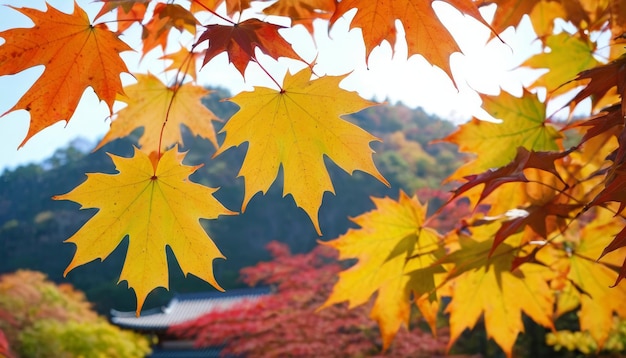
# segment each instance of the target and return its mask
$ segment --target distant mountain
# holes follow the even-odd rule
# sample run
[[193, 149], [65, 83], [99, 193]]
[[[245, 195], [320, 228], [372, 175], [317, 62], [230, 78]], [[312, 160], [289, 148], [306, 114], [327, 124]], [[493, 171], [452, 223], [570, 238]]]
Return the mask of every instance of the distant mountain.
[[[351, 177], [328, 160], [327, 164], [335, 185], [336, 195], [327, 194], [319, 214], [324, 237], [318, 237], [305, 213], [296, 207], [291, 198], [282, 198], [282, 184], [279, 179], [265, 196], [258, 195], [252, 200], [244, 214], [204, 222], [211, 236], [228, 259], [215, 261], [215, 276], [226, 289], [241, 286], [238, 277], [238, 269], [269, 258], [263, 247], [272, 239], [287, 243], [294, 252], [308, 251], [320, 240], [328, 240], [344, 233], [351, 224], [349, 219], [373, 208], [370, 196], [397, 196], [400, 189], [410, 193], [424, 187], [438, 188], [441, 180], [450, 174], [463, 161], [453, 145], [445, 144], [428, 145], [431, 140], [443, 137], [455, 129], [452, 123], [429, 115], [419, 108], [414, 110], [401, 105], [372, 107], [347, 118], [384, 141], [371, 144], [376, 151], [375, 160], [378, 167], [391, 184], [391, 189], [366, 174], [358, 172]], [[66, 278], [61, 277], [74, 252], [74, 245], [61, 243], [77, 230], [94, 214], [96, 210], [80, 210], [76, 203], [52, 200], [51, 196], [68, 192], [83, 181], [87, 172], [115, 172], [106, 151], [123, 156], [131, 156], [139, 131], [130, 136], [114, 141], [95, 153], [86, 153], [84, 142], [78, 141], [39, 164], [33, 164], [6, 171], [0, 177], [0, 273], [10, 272], [22, 267], [46, 272], [53, 281], [69, 282], [84, 291], [99, 311], [105, 313], [113, 307], [119, 310], [134, 310], [134, 295], [124, 284], [116, 285], [127, 245], [126, 240], [102, 263], [91, 263], [70, 272]], [[191, 164], [205, 163], [192, 177], [193, 181], [221, 189], [215, 194], [229, 209], [239, 211], [243, 195], [243, 179], [236, 179], [246, 148], [231, 149], [211, 161], [215, 149], [208, 141], [196, 138], [186, 132], [183, 137], [185, 144], [182, 149], [189, 151], [185, 162]], [[211, 286], [193, 277], [185, 279], [170, 254], [172, 278], [170, 286], [171, 292], [211, 291]], [[217, 89], [205, 102], [220, 118], [228, 118], [238, 109], [232, 102], [219, 102], [229, 94]], [[161, 305], [171, 299], [172, 293], [160, 289], [148, 297], [145, 307]]]

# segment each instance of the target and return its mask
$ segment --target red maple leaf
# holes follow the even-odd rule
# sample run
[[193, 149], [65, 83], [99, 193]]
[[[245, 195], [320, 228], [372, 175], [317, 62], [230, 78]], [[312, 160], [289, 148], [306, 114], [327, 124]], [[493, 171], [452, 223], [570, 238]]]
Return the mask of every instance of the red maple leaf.
[[199, 38], [196, 45], [206, 41], [210, 43], [205, 55], [203, 66], [217, 55], [226, 52], [230, 62], [234, 64], [238, 71], [243, 75], [247, 66], [250, 61], [257, 61], [255, 50], [257, 47], [264, 53], [275, 59], [281, 57], [285, 57], [302, 60], [291, 46], [277, 31], [285, 27], [264, 22], [257, 19], [249, 19], [243, 22], [234, 24], [232, 26], [215, 24], [206, 26], [206, 29]]
[[519, 147], [516, 156], [512, 162], [505, 166], [494, 170], [490, 170], [480, 174], [472, 175], [465, 177], [468, 181], [455, 190], [449, 201], [453, 200], [468, 190], [480, 184], [486, 184], [477, 203], [479, 203], [498, 187], [505, 183], [514, 182], [529, 182], [523, 172], [524, 169], [533, 168], [542, 170], [550, 173], [554, 175], [565, 184], [555, 168], [554, 161], [564, 157], [570, 154], [571, 150], [560, 152], [541, 152], [529, 151], [523, 147]]

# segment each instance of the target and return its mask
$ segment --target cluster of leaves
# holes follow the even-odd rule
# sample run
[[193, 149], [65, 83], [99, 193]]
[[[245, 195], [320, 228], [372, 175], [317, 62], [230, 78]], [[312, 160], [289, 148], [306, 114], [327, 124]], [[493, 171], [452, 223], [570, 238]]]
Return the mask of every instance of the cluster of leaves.
[[39, 272], [25, 270], [0, 276], [0, 333], [0, 356], [4, 352], [9, 357], [15, 354], [21, 357], [65, 357], [90, 356], [142, 357], [150, 352], [149, 343], [145, 337], [129, 331], [124, 331], [112, 325], [93, 311], [82, 293], [65, 284], [57, 286], [49, 281]]
[[[336, 251], [320, 245], [308, 254], [291, 254], [287, 246], [273, 241], [267, 247], [274, 259], [242, 270], [242, 278], [249, 285], [272, 285], [276, 291], [256, 302], [242, 304], [227, 310], [210, 313], [195, 320], [172, 327], [167, 332], [180, 337], [193, 338], [197, 346], [225, 346], [223, 354], [237, 356], [258, 357], [305, 356], [342, 357], [355, 356], [376, 356], [380, 354], [381, 343], [376, 324], [366, 316], [370, 306], [361, 306], [350, 310], [346, 305], [336, 305], [320, 311], [318, 309], [330, 292], [341, 266], [336, 259]], [[418, 327], [421, 319], [414, 315], [411, 320], [414, 325], [411, 331], [401, 330], [399, 337], [387, 353], [392, 356], [430, 356], [444, 354], [448, 335], [442, 330], [437, 338]], [[333, 345], [328, 344], [328, 337], [333, 337]]]
[[[325, 156], [346, 172], [362, 171], [387, 184], [373, 163], [370, 144], [378, 138], [339, 117], [375, 104], [338, 87], [345, 77], [316, 74], [314, 61], [305, 62], [279, 33], [280, 26], [271, 22], [275, 15], [291, 19], [291, 26], [301, 24], [311, 33], [314, 19], [327, 20], [330, 26], [356, 8], [350, 28], [360, 28], [366, 51], [364, 61], [381, 41], [396, 42], [396, 22], [403, 25], [409, 55], [420, 54], [452, 77], [449, 56], [460, 48], [435, 14], [431, 0], [377, 2], [353, 0], [308, 2], [280, 0], [270, 6], [263, 1], [225, 1], [190, 1], [173, 2], [121, 0], [105, 2], [93, 25], [80, 7], [70, 15], [54, 10], [17, 9], [36, 23], [32, 29], [11, 29], [0, 34], [6, 41], [0, 48], [0, 75], [9, 75], [37, 65], [46, 65], [43, 74], [11, 110], [26, 109], [32, 117], [27, 139], [50, 124], [70, 118], [84, 89], [89, 85], [111, 110], [116, 97], [129, 105], [117, 113], [103, 144], [142, 126], [145, 131], [132, 158], [112, 157], [119, 174], [89, 174], [86, 182], [57, 199], [76, 201], [86, 208], [100, 208], [97, 214], [69, 240], [77, 245], [77, 253], [67, 270], [110, 254], [124, 236], [130, 235], [128, 258], [120, 275], [137, 293], [137, 314], [150, 290], [168, 285], [166, 246], [171, 247], [184, 273], [198, 276], [218, 287], [210, 262], [223, 256], [198, 223], [200, 219], [236, 214], [213, 198], [214, 190], [188, 180], [197, 167], [182, 164], [184, 154], [178, 153], [180, 124], [217, 145], [216, 156], [247, 142], [247, 151], [239, 173], [245, 184], [242, 212], [258, 192], [266, 193], [282, 167], [283, 189], [309, 216], [317, 232], [321, 233], [318, 214], [324, 192], [335, 192], [324, 161]], [[445, 139], [476, 156], [448, 178], [461, 181], [449, 202], [465, 197], [476, 210], [460, 219], [456, 230], [438, 233], [421, 202], [401, 192], [399, 199], [374, 199], [377, 209], [353, 219], [359, 227], [326, 244], [339, 250], [341, 259], [357, 259], [358, 263], [342, 273], [324, 307], [348, 300], [351, 307], [363, 305], [376, 293], [370, 315], [379, 323], [385, 349], [399, 330], [408, 323], [413, 302], [433, 328], [443, 297], [452, 297], [448, 306], [451, 344], [483, 315], [487, 332], [509, 356], [517, 336], [523, 331], [522, 312], [544, 327], [554, 328], [554, 318], [579, 307], [579, 325], [602, 347], [606, 342], [614, 315], [625, 316], [626, 286], [617, 284], [626, 275], [624, 199], [624, 63], [626, 4], [618, 0], [495, 0], [491, 1], [447, 0], [453, 7], [491, 28], [495, 37], [511, 26], [517, 26], [527, 14], [544, 50], [523, 63], [525, 67], [548, 70], [521, 94], [481, 95], [484, 110], [500, 121], [496, 123], [473, 119]], [[230, 100], [241, 108], [225, 123], [221, 144], [212, 128], [213, 113], [197, 104], [206, 91], [198, 88], [196, 58], [205, 65], [222, 52], [243, 76], [251, 62], [266, 72], [276, 88], [255, 87], [253, 91], [239, 93]], [[173, 83], [168, 86], [151, 74], [136, 75], [138, 83], [122, 88], [119, 74], [128, 70], [118, 53], [132, 49], [118, 37], [120, 33], [131, 35], [133, 23], [140, 23], [143, 54], [160, 47], [172, 62]], [[591, 104], [591, 116], [562, 126], [547, 115], [547, 107], [565, 97], [571, 111], [584, 102]], [[267, 69], [266, 61], [288, 57], [302, 68], [279, 79]], [[192, 45], [170, 54], [168, 40], [177, 31], [193, 36]], [[572, 147], [564, 148], [565, 131], [579, 131], [581, 139]], [[492, 22], [485, 22], [478, 7], [496, 5]], [[116, 33], [100, 20], [112, 11], [117, 23]], [[253, 4], [266, 7], [258, 15]]]
[[[554, 346], [555, 350], [577, 351], [589, 356], [599, 351], [599, 347], [597, 343], [588, 332], [564, 330], [559, 330], [555, 332], [551, 332], [546, 335], [546, 343], [551, 346]], [[602, 351], [609, 353], [622, 353], [626, 348], [626, 321], [620, 319], [615, 317], [612, 325], [610, 335], [603, 347]]]
[[[5, 42], [0, 48], [0, 75], [11, 75], [38, 65], [45, 65], [43, 74], [9, 111], [28, 110], [32, 121], [23, 144], [41, 130], [59, 121], [70, 119], [87, 86], [112, 110], [116, 98], [128, 105], [116, 114], [109, 131], [99, 146], [141, 127], [143, 131], [137, 152], [129, 159], [114, 158], [119, 174], [109, 175], [95, 174], [75, 190], [55, 199], [76, 201], [84, 207], [100, 208], [100, 212], [68, 241], [77, 245], [77, 254], [66, 271], [90, 261], [107, 257], [125, 235], [130, 235], [129, 257], [121, 276], [136, 293], [138, 314], [148, 293], [156, 287], [168, 287], [165, 245], [170, 245], [185, 273], [201, 277], [220, 289], [213, 276], [211, 260], [224, 257], [198, 226], [181, 223], [235, 214], [211, 198], [214, 190], [190, 183], [188, 178], [198, 167], [181, 168], [183, 155], [176, 154], [176, 145], [182, 141], [180, 126], [184, 124], [192, 133], [213, 141], [219, 155], [228, 149], [248, 142], [248, 149], [239, 174], [244, 177], [245, 192], [241, 208], [242, 212], [256, 193], [267, 191], [282, 168], [284, 189], [309, 216], [317, 232], [321, 234], [318, 212], [324, 193], [335, 191], [323, 160], [326, 156], [349, 174], [359, 169], [387, 184], [374, 165], [370, 143], [378, 139], [339, 117], [375, 105], [338, 86], [345, 76], [320, 76], [314, 72], [315, 64], [304, 61], [278, 32], [283, 27], [269, 21], [268, 15], [291, 19], [293, 25], [302, 24], [311, 32], [314, 19], [328, 19], [331, 25], [352, 8], [362, 4], [328, 0], [315, 3], [291, 2], [270, 5], [259, 15], [250, 2], [228, 2], [224, 13], [220, 1], [165, 2], [129, 1], [105, 1], [93, 24], [84, 10], [76, 6], [70, 15], [48, 6], [44, 11], [28, 8], [14, 8], [34, 22], [35, 27], [11, 29], [0, 33]], [[277, 88], [255, 87], [254, 91], [241, 93], [230, 99], [241, 108], [224, 126], [225, 139], [219, 144], [211, 122], [218, 119], [213, 113], [200, 105], [200, 100], [207, 92], [196, 84], [199, 57], [205, 65], [220, 53], [225, 53], [241, 75], [252, 62], [266, 72]], [[385, 15], [391, 21], [399, 15], [420, 24], [419, 34], [410, 36], [410, 54], [426, 50], [434, 63], [449, 71], [446, 51], [456, 50], [450, 35], [440, 42], [443, 26], [427, 2], [404, 14], [400, 8], [387, 8]], [[157, 48], [165, 52], [164, 60], [173, 61], [167, 70], [174, 78], [168, 85], [152, 74], [135, 74], [138, 83], [123, 87], [119, 74], [129, 71], [119, 53], [133, 49], [119, 35], [139, 35], [133, 28], [135, 22], [141, 27], [139, 51], [144, 55]], [[300, 71], [286, 74], [281, 84], [263, 64], [257, 53], [263, 53], [271, 58], [287, 57], [299, 62]], [[394, 26], [363, 34], [368, 54], [383, 40], [395, 40]], [[171, 53], [170, 34], [193, 35], [192, 44]], [[372, 23], [369, 9], [364, 8], [354, 20], [353, 25]], [[186, 193], [188, 198], [202, 198], [195, 205], [169, 206], [164, 203], [186, 201], [179, 193]], [[466, 11], [480, 19], [476, 6], [469, 6]], [[108, 202], [113, 197], [126, 197], [128, 202]], [[188, 246], [187, 238], [199, 238], [195, 247]], [[151, 250], [139, 249], [149, 243], [154, 243]], [[147, 213], [140, 221], [134, 213]], [[162, 200], [151, 200], [158, 194]], [[164, 173], [178, 172], [170, 177]]]
[[[477, 210], [461, 219], [457, 229], [433, 239], [430, 222], [418, 201], [402, 195], [398, 202], [379, 201], [377, 210], [354, 219], [360, 227], [327, 244], [339, 249], [341, 258], [358, 259], [358, 263], [344, 272], [326, 304], [347, 301], [352, 305], [364, 304], [376, 291], [377, 295], [371, 315], [379, 321], [385, 342], [389, 344], [396, 331], [408, 321], [408, 305], [412, 299], [425, 317], [434, 316], [443, 295], [452, 298], [445, 310], [450, 316], [451, 345], [466, 329], [474, 327], [480, 317], [484, 317], [487, 334], [510, 356], [518, 334], [524, 331], [522, 313], [548, 329], [554, 329], [554, 319], [577, 308], [580, 329], [590, 335], [601, 350], [607, 342], [615, 314], [623, 318], [626, 313], [620, 303], [626, 298], [626, 287], [618, 283], [626, 274], [626, 250], [622, 169], [624, 117], [622, 77], [626, 7], [622, 2], [525, 1], [521, 2], [496, 1], [497, 5], [491, 26], [498, 32], [518, 24], [524, 14], [528, 14], [544, 51], [528, 59], [522, 66], [548, 70], [518, 97], [505, 92], [497, 96], [481, 95], [484, 109], [501, 122], [495, 123], [474, 119], [445, 139], [476, 156], [448, 178], [461, 181], [451, 200], [464, 196]], [[572, 120], [565, 127], [547, 115], [547, 107], [568, 94], [571, 111], [585, 99], [591, 103], [592, 117]], [[610, 31], [609, 50], [600, 58], [597, 36]], [[555, 33], [554, 26], [558, 19], [569, 21], [574, 31]], [[562, 147], [567, 135], [573, 131], [580, 140], [571, 148]], [[544, 97], [530, 91], [540, 88], [546, 91]]]

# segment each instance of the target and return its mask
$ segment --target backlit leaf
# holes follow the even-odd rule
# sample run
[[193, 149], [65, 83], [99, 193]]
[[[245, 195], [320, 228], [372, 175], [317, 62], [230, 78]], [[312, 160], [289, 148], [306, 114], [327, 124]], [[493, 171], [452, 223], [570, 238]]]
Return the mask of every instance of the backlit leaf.
[[198, 39], [197, 44], [207, 41], [209, 47], [206, 51], [203, 64], [207, 63], [217, 55], [226, 52], [230, 61], [243, 76], [250, 61], [256, 61], [256, 57], [255, 50], [258, 49], [275, 59], [281, 57], [285, 57], [295, 59], [300, 59], [291, 46], [277, 31], [285, 27], [273, 24], [254, 19], [249, 19], [232, 26], [215, 24], [206, 26], [206, 29]]
[[551, 70], [544, 74], [535, 81], [533, 86], [541, 86], [545, 88], [554, 95], [567, 92], [577, 85], [575, 82], [571, 82], [580, 72], [595, 67], [598, 63], [593, 56], [594, 46], [591, 42], [582, 40], [567, 33], [564, 32], [546, 37], [546, 46], [549, 47], [549, 52], [540, 53], [529, 58], [523, 65], [538, 69], [543, 68], [547, 68]]
[[188, 83], [175, 88], [168, 87], [153, 75], [136, 74], [138, 83], [125, 88], [128, 98], [128, 107], [121, 110], [111, 124], [111, 128], [100, 142], [96, 149], [101, 147], [113, 140], [128, 135], [137, 128], [143, 127], [144, 131], [138, 143], [145, 152], [159, 151], [159, 143], [162, 149], [177, 143], [182, 144], [181, 124], [187, 126], [191, 133], [209, 140], [217, 147], [217, 141], [215, 132], [211, 122], [219, 119], [213, 113], [202, 104], [201, 99], [211, 92], [201, 87]]
[[[462, 235], [460, 239], [461, 249], [451, 254], [447, 261], [466, 265], [459, 271], [455, 270], [451, 272], [456, 277], [452, 286], [452, 299], [446, 310], [450, 315], [450, 346], [454, 343], [466, 329], [472, 329], [483, 314], [488, 337], [492, 338], [503, 350], [511, 358], [513, 346], [519, 334], [525, 331], [521, 313], [528, 315], [537, 323], [549, 328], [553, 327], [551, 312], [555, 297], [547, 283], [553, 275], [551, 270], [544, 266], [527, 262], [511, 272], [515, 250], [507, 244], [500, 245], [488, 259], [485, 251], [491, 248], [490, 238], [496, 225], [492, 225], [482, 232], [476, 229], [471, 238]], [[462, 260], [462, 256], [469, 258], [469, 262]]]
[[479, 120], [475, 118], [468, 123], [461, 125], [457, 131], [448, 136], [444, 140], [457, 144], [460, 151], [478, 154], [476, 159], [460, 168], [449, 179], [457, 179], [467, 175], [501, 167], [509, 163], [514, 159], [518, 147], [523, 147], [529, 150], [538, 151], [559, 150], [558, 140], [562, 135], [546, 121], [545, 104], [539, 101], [536, 95], [525, 91], [520, 99], [504, 91], [498, 96], [481, 95], [484, 109], [495, 118], [502, 120], [501, 124]]
[[287, 74], [284, 80], [283, 90], [278, 91], [270, 88], [256, 87], [253, 92], [243, 92], [230, 99], [241, 108], [226, 124], [222, 130], [226, 135], [224, 142], [218, 150], [216, 156], [231, 147], [248, 142], [248, 150], [239, 174], [245, 178], [245, 190], [242, 211], [257, 192], [266, 192], [274, 181], [282, 165], [284, 180], [284, 195], [291, 194], [296, 202], [310, 217], [316, 229], [320, 233], [318, 214], [324, 192], [335, 193], [324, 162], [325, 155], [349, 174], [358, 169], [367, 173], [389, 185], [375, 167], [369, 143], [378, 139], [357, 126], [340, 118], [339, 116], [359, 111], [374, 104], [361, 98], [357, 93], [340, 89], [338, 85], [345, 76], [327, 76], [311, 81], [311, 71], [308, 67], [293, 75]]
[[282, 0], [276, 2], [263, 10], [265, 14], [270, 15], [285, 16], [290, 18], [292, 22], [292, 26], [297, 24], [301, 24], [307, 28], [312, 34], [313, 30], [313, 20], [318, 19], [329, 19], [336, 9], [336, 0]]
[[384, 1], [356, 0], [342, 0], [338, 5], [335, 13], [330, 20], [332, 25], [348, 11], [354, 8], [358, 9], [356, 14], [351, 23], [351, 28], [361, 28], [366, 50], [366, 58], [370, 55], [373, 49], [386, 39], [394, 47], [396, 40], [396, 29], [395, 20], [400, 20], [405, 30], [409, 56], [416, 54], [423, 55], [430, 63], [443, 69], [451, 79], [453, 78], [448, 57], [454, 52], [460, 52], [460, 49], [448, 31], [439, 20], [431, 5], [432, 1], [428, 0]]
[[119, 173], [113, 174], [89, 173], [87, 180], [67, 194], [55, 196], [54, 200], [70, 200], [81, 204], [81, 208], [98, 208], [98, 212], [65, 242], [74, 243], [77, 249], [73, 259], [67, 268], [65, 274], [77, 267], [97, 259], [104, 260], [127, 235], [130, 243], [119, 281], [127, 281], [130, 288], [134, 289], [137, 297], [137, 316], [149, 292], [158, 287], [168, 288], [168, 266], [165, 247], [170, 247], [185, 275], [190, 273], [208, 282], [218, 289], [222, 290], [213, 275], [213, 259], [224, 257], [206, 233], [199, 220], [216, 218], [220, 215], [230, 215], [235, 214], [222, 206], [212, 195], [217, 190], [191, 182], [188, 178], [198, 167], [182, 165], [183, 156], [175, 147], [168, 151], [157, 161], [136, 149], [133, 157], [127, 158], [110, 155]]
[[[435, 285], [433, 274], [444, 270], [430, 267], [443, 252], [439, 237], [435, 231], [424, 226], [426, 208], [420, 204], [416, 197], [410, 198], [402, 191], [399, 200], [373, 198], [376, 209], [352, 219], [360, 228], [350, 229], [345, 235], [324, 244], [333, 247], [339, 251], [340, 259], [358, 259], [357, 263], [349, 269], [340, 273], [339, 280], [323, 307], [346, 301], [353, 307], [366, 303], [374, 293], [378, 292], [371, 315], [379, 324], [383, 336], [384, 348], [388, 347], [400, 327], [407, 325], [410, 311], [410, 299], [412, 288], [419, 288], [415, 293], [416, 298], [434, 291]], [[420, 270], [426, 274], [420, 276], [421, 280], [410, 285], [411, 276], [419, 276]]]
[[29, 130], [21, 146], [35, 134], [47, 127], [61, 120], [68, 121], [72, 116], [85, 89], [91, 87], [102, 101], [106, 103], [111, 111], [117, 95], [123, 93], [120, 74], [129, 71], [118, 53], [132, 49], [103, 25], [91, 25], [87, 15], [82, 9], [75, 6], [73, 14], [65, 14], [49, 6], [44, 12], [35, 9], [23, 8], [16, 10], [30, 18], [36, 25], [32, 28], [17, 28], [4, 31], [0, 35], [6, 42], [0, 46], [0, 76], [16, 74], [26, 69], [40, 65], [46, 66], [43, 74], [15, 105], [6, 113], [21, 109], [27, 110], [31, 118]]
[[581, 331], [588, 331], [601, 348], [608, 338], [613, 316], [616, 312], [622, 318], [626, 317], [626, 308], [622, 303], [626, 298], [626, 285], [620, 285], [612, 287], [617, 276], [615, 269], [611, 267], [621, 265], [626, 254], [626, 249], [622, 248], [612, 252], [598, 260], [604, 249], [619, 230], [624, 227], [624, 220], [618, 220], [607, 210], [601, 209], [594, 221], [587, 225], [581, 230], [576, 232], [576, 236], [568, 236], [565, 245], [565, 250], [549, 249], [537, 255], [544, 261], [566, 273], [567, 282], [559, 296], [557, 308], [557, 313], [562, 314], [580, 304], [579, 318]]

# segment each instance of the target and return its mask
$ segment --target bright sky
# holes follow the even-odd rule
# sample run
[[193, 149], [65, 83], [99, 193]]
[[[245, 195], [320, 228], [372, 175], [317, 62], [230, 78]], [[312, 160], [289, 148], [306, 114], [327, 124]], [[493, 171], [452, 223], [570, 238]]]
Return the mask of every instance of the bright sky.
[[[327, 36], [326, 22], [316, 22], [317, 37], [313, 40], [302, 26], [281, 32], [300, 56], [310, 62], [317, 56], [316, 74], [342, 75], [353, 71], [341, 84], [345, 89], [359, 92], [362, 97], [379, 101], [400, 102], [412, 107], [420, 106], [430, 113], [461, 123], [473, 117], [486, 118], [480, 107], [480, 100], [474, 89], [484, 93], [497, 95], [500, 87], [516, 95], [521, 95], [522, 83], [527, 84], [538, 75], [534, 71], [515, 68], [540, 48], [529, 22], [525, 21], [515, 32], [511, 27], [501, 35], [506, 44], [496, 39], [488, 42], [490, 35], [489, 31], [473, 19], [462, 15], [445, 2], [435, 2], [434, 6], [458, 42], [463, 54], [458, 53], [451, 56], [452, 70], [459, 89], [455, 89], [443, 71], [430, 65], [420, 56], [415, 55], [407, 60], [406, 44], [400, 35], [393, 57], [390, 44], [384, 43], [373, 51], [367, 67], [364, 58], [365, 51], [358, 28], [348, 32], [348, 20], [339, 20]], [[99, 102], [92, 89], [87, 89], [78, 108], [68, 124], [60, 122], [34, 136], [22, 148], [16, 150], [28, 131], [29, 117], [25, 110], [15, 111], [0, 117], [0, 171], [26, 163], [45, 159], [75, 138], [82, 137], [95, 142], [101, 138], [108, 129], [110, 121], [107, 106]], [[274, 87], [271, 81], [254, 63], [249, 66], [244, 80], [223, 54], [212, 60], [203, 70], [199, 80], [204, 85], [226, 87], [234, 93], [257, 86]], [[11, 76], [0, 76], [0, 114], [7, 112], [26, 91], [43, 71], [43, 66]], [[154, 50], [139, 63], [139, 54], [125, 53], [121, 56], [129, 62], [131, 70], [139, 72], [151, 71], [158, 74], [164, 64], [155, 60], [162, 55]], [[28, 19], [9, 7], [0, 6], [0, 31], [15, 27], [29, 27], [31, 23]], [[272, 74], [283, 74], [289, 66], [294, 71], [303, 65], [283, 58], [277, 63], [269, 59], [262, 62]], [[101, 6], [90, 0], [78, 0], [79, 4], [93, 16]], [[72, 2], [64, 0], [50, 0], [50, 5], [71, 13]], [[0, 5], [22, 6], [22, 0], [0, 0]], [[29, 0], [28, 5], [41, 9], [45, 6], [43, 0]], [[132, 77], [123, 75], [124, 83], [132, 83]], [[493, 7], [483, 13], [490, 18]]]

